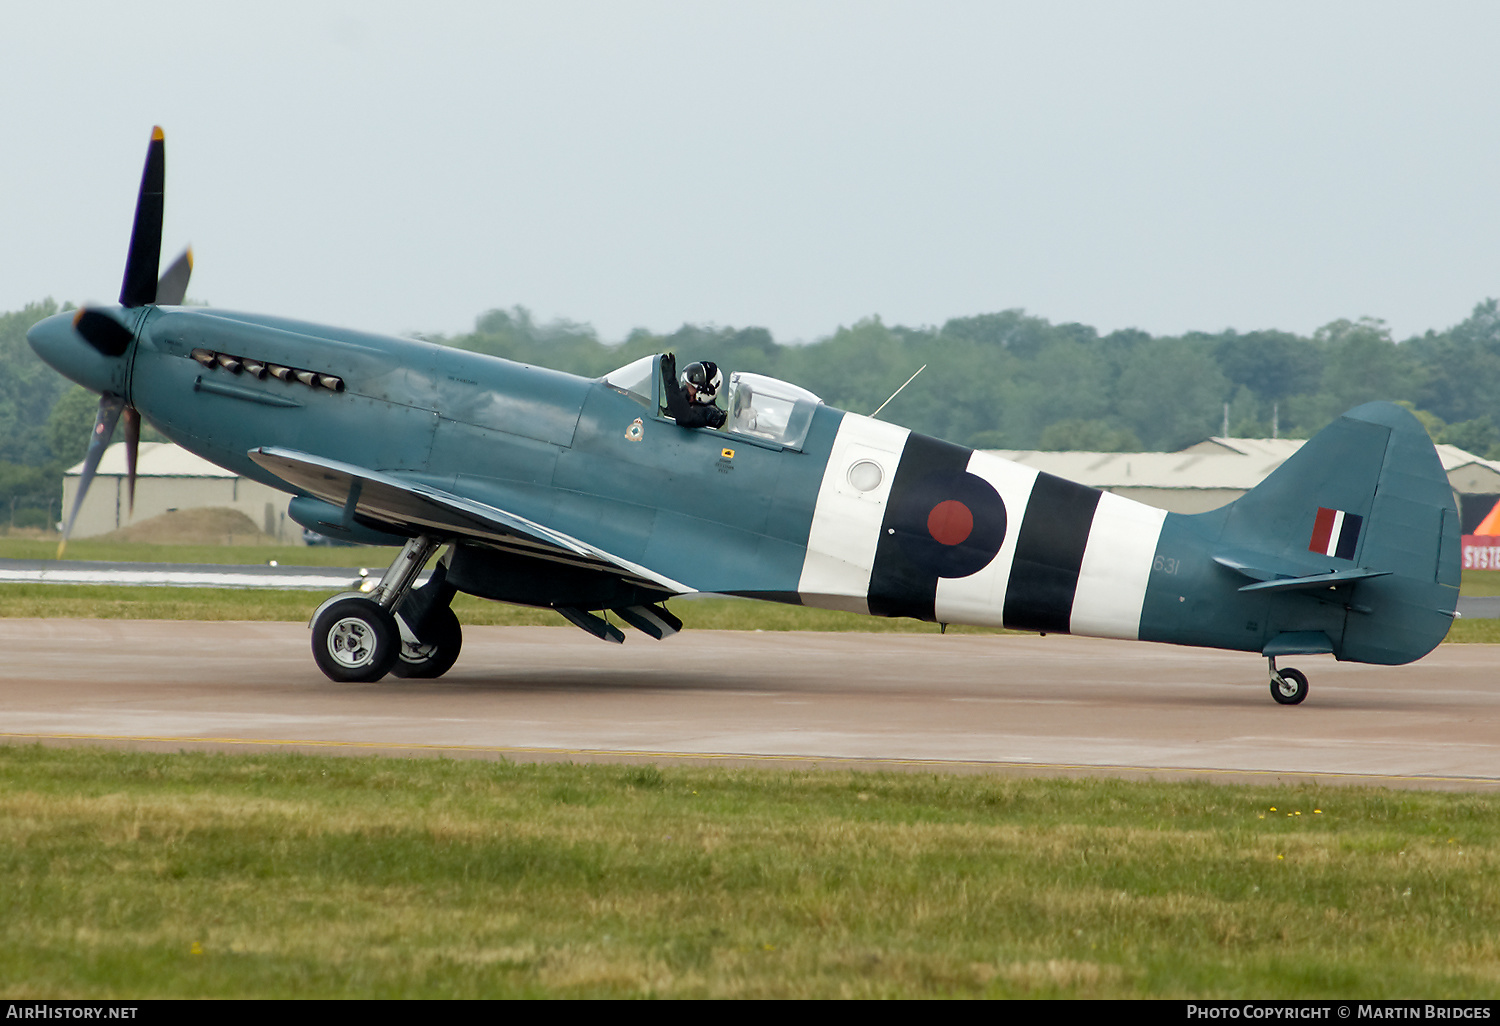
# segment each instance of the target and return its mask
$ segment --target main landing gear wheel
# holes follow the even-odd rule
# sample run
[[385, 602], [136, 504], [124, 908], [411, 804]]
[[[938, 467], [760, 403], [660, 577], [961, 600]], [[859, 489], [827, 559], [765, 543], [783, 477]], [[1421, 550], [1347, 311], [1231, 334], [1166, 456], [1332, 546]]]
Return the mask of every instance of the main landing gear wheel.
[[1277, 671], [1277, 676], [1273, 676], [1269, 686], [1273, 698], [1278, 704], [1293, 705], [1301, 703], [1307, 696], [1309, 689], [1308, 678], [1297, 669], [1288, 668]]
[[358, 596], [330, 602], [319, 614], [312, 627], [312, 648], [316, 663], [326, 676], [337, 682], [377, 682], [388, 673], [400, 656], [401, 640], [398, 627], [392, 614], [370, 599]]
[[431, 679], [442, 676], [455, 664], [461, 648], [462, 630], [458, 618], [448, 606], [432, 609], [416, 636], [415, 643], [402, 636], [397, 659], [389, 671], [395, 676], [403, 678]]
[[[377, 585], [368, 593], [344, 593], [327, 600], [314, 614], [312, 648], [317, 665], [327, 677], [338, 682], [376, 682], [390, 672], [402, 655], [403, 634], [394, 612], [412, 592], [415, 579], [439, 543], [431, 536], [423, 535], [408, 539]], [[438, 652], [422, 652], [420, 643], [414, 646], [411, 658], [420, 661]], [[424, 622], [434, 619], [430, 611], [421, 617], [409, 610], [409, 615]], [[453, 594], [449, 590], [444, 597], [444, 607]], [[456, 658], [457, 644], [448, 645]], [[435, 575], [441, 592], [441, 577]], [[453, 640], [445, 635], [437, 640]]]

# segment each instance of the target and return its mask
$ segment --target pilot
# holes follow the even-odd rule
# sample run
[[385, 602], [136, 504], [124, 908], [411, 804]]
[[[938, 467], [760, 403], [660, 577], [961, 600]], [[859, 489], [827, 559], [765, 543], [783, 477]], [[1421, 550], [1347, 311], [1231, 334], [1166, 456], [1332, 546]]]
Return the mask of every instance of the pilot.
[[758, 426], [758, 420], [757, 413], [753, 405], [753, 394], [751, 386], [747, 383], [741, 382], [740, 387], [732, 394], [731, 405], [731, 412], [733, 420], [733, 430], [755, 432]]
[[716, 364], [710, 361], [696, 362], [687, 366], [681, 374], [680, 383], [676, 369], [675, 353], [665, 353], [660, 360], [664, 387], [663, 391], [668, 411], [678, 425], [687, 428], [722, 427], [726, 419], [726, 414], [713, 403], [724, 378]]

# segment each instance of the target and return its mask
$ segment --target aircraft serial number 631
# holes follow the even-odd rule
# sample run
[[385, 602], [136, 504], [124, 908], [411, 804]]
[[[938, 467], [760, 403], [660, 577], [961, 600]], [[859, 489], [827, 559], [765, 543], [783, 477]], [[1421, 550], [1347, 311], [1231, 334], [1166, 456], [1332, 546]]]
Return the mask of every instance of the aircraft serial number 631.
[[[148, 151], [119, 306], [57, 315], [34, 325], [27, 338], [45, 362], [102, 396], [78, 501], [122, 415], [132, 457], [142, 415], [176, 443], [232, 471], [294, 493], [288, 512], [303, 526], [338, 538], [403, 546], [374, 591], [331, 597], [312, 618], [314, 658], [337, 681], [441, 676], [458, 657], [462, 631], [449, 605], [455, 592], [554, 609], [598, 638], [620, 642], [624, 634], [601, 611], [659, 640], [682, 626], [662, 603], [678, 594], [713, 592], [888, 616], [1242, 650], [1268, 656], [1273, 698], [1286, 705], [1303, 701], [1308, 680], [1276, 658], [1317, 652], [1364, 663], [1406, 664], [1435, 648], [1452, 625], [1459, 578], [1457, 511], [1433, 446], [1415, 418], [1394, 404], [1368, 403], [1339, 418], [1241, 500], [1207, 514], [1175, 515], [884, 422], [834, 409], [799, 387], [749, 373], [731, 375], [726, 428], [685, 430], [664, 415], [658, 357], [646, 357], [596, 381], [431, 344], [182, 305], [192, 264], [187, 252], [159, 277], [165, 146], [158, 128]], [[420, 570], [446, 544], [428, 584], [414, 588]]]

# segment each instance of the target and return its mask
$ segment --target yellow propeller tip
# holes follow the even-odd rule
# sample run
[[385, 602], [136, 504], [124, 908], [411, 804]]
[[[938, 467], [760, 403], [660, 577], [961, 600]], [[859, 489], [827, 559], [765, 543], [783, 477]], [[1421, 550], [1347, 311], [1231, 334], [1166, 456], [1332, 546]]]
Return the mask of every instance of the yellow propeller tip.
[[159, 126], [154, 126], [151, 137], [153, 142], [164, 141], [164, 134], [162, 128]]

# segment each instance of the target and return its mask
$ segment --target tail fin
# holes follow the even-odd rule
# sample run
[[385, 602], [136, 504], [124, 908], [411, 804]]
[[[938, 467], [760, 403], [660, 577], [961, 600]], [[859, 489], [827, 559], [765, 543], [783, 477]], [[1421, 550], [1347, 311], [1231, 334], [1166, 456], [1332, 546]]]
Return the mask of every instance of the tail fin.
[[1260, 484], [1228, 508], [1214, 551], [1215, 561], [1257, 582], [1242, 588], [1281, 594], [1268, 616], [1265, 652], [1291, 654], [1317, 631], [1326, 635], [1339, 659], [1396, 665], [1420, 658], [1442, 641], [1451, 626], [1459, 582], [1459, 523], [1451, 488], [1430, 438], [1411, 412], [1381, 401], [1355, 408], [1318, 434]]

